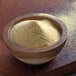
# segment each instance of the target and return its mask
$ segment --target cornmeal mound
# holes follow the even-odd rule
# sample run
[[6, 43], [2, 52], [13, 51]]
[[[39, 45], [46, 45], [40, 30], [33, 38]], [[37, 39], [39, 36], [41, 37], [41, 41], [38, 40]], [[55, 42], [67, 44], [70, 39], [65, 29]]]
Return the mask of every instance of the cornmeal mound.
[[56, 28], [52, 22], [46, 19], [42, 19], [44, 20], [26, 20], [16, 23], [11, 29], [9, 34], [10, 40], [12, 40], [16, 45], [26, 48], [39, 48], [48, 47], [54, 45], [60, 38], [60, 33], [58, 29]]

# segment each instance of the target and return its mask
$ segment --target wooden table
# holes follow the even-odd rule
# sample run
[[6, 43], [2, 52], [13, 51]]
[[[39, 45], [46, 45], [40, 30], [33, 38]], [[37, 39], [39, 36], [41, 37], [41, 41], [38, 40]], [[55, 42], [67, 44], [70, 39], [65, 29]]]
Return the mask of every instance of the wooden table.
[[[72, 72], [76, 72], [76, 0], [0, 0], [0, 76], [62, 76]], [[39, 13], [37, 12], [48, 13], [54, 15], [62, 19], [66, 25], [68, 29], [68, 33], [69, 32], [67, 41], [63, 49], [58, 56], [54, 60], [49, 62], [49, 63], [42, 65], [35, 66], [29, 65], [26, 64], [21, 62], [16, 59], [10, 54], [9, 49], [8, 49], [3, 41], [2, 36], [3, 30], [7, 23], [14, 18], [20, 16], [24, 14], [33, 13]]]

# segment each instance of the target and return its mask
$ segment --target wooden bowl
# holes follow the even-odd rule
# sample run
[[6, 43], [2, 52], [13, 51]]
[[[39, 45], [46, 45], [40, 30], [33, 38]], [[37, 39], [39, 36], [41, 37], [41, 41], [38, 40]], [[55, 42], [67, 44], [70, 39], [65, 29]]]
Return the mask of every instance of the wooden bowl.
[[[36, 65], [45, 63], [51, 60], [57, 56], [58, 54], [62, 49], [63, 48], [67, 38], [67, 29], [64, 23], [56, 17], [49, 14], [43, 13], [34, 13], [32, 14], [24, 15], [15, 19], [8, 23], [9, 24], [5, 27], [3, 35], [4, 41], [10, 50], [10, 51], [12, 54], [14, 56], [21, 61], [26, 63]], [[38, 20], [36, 19], [40, 20], [38, 19], [44, 19], [45, 18], [51, 20], [55, 25], [57, 27], [61, 34], [60, 40], [56, 43], [53, 45], [49, 47], [37, 49], [24, 48], [19, 46], [15, 45], [15, 43], [12, 43], [9, 38], [9, 35], [8, 35], [12, 27], [12, 26], [21, 21], [26, 20]]]

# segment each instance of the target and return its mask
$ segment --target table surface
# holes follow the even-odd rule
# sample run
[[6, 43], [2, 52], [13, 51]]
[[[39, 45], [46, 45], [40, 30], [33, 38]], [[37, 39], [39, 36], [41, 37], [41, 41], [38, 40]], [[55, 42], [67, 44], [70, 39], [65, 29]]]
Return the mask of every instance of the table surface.
[[[60, 76], [76, 71], [76, 24], [75, 26], [76, 22], [76, 0], [0, 0], [0, 76], [51, 76], [49, 75], [54, 76], [58, 76], [56, 75]], [[19, 61], [10, 54], [9, 49], [8, 49], [3, 41], [2, 36], [4, 27], [6, 26], [8, 22], [14, 18], [15, 18], [22, 15], [30, 13], [37, 13], [39, 12], [44, 13], [48, 13], [56, 16], [62, 20], [66, 25], [68, 29], [68, 38], [66, 43], [64, 47], [57, 57], [53, 60], [46, 64], [35, 66], [30, 65], [23, 63]]]

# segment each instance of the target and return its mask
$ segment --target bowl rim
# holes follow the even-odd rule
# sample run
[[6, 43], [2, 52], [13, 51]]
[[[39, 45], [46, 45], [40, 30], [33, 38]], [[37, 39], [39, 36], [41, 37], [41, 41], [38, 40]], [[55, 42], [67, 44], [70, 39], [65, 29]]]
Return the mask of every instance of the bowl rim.
[[[9, 47], [18, 51], [21, 51], [29, 53], [39, 53], [48, 51], [52, 50], [51, 51], [56, 48], [63, 44], [66, 40], [67, 38], [68, 33], [67, 28], [64, 23], [64, 22], [59, 19], [59, 18], [54, 16], [50, 14], [44, 13], [33, 13], [31, 14], [26, 14], [22, 16], [16, 18], [9, 22], [5, 28], [4, 29], [3, 35], [3, 39], [6, 45]], [[53, 20], [59, 24], [62, 29], [62, 34], [59, 41], [54, 44], [54, 45], [44, 48], [37, 48], [39, 49], [35, 48], [37, 49], [27, 48], [21, 47], [14, 44], [13, 45], [11, 41], [10, 41], [8, 33], [9, 33], [10, 29], [14, 24], [23, 19], [28, 17], [32, 17], [30, 16], [35, 16], [46, 17]], [[36, 50], [36, 51], [35, 52], [35, 50]]]

